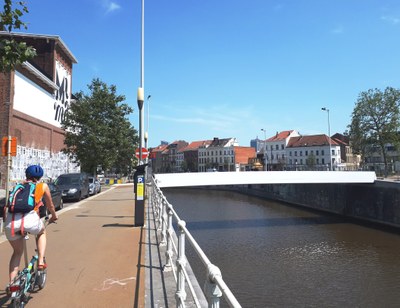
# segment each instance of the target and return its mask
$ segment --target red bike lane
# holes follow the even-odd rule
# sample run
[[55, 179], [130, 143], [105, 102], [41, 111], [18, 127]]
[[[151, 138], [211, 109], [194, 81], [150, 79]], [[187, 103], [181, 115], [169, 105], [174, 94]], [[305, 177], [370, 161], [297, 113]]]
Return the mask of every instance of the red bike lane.
[[[47, 229], [47, 245], [46, 258], [48, 266], [47, 282], [44, 289], [32, 294], [27, 307], [144, 307], [145, 288], [144, 279], [144, 254], [142, 240], [144, 231], [139, 227], [134, 227], [134, 202], [133, 185], [117, 185], [106, 191], [59, 211], [59, 219], [57, 223], [49, 225]], [[5, 294], [4, 289], [8, 281], [8, 263], [12, 250], [10, 246], [3, 236], [0, 246], [0, 301], [1, 307], [9, 306], [9, 300]], [[32, 256], [34, 249], [34, 240], [32, 236], [28, 243], [28, 258]]]

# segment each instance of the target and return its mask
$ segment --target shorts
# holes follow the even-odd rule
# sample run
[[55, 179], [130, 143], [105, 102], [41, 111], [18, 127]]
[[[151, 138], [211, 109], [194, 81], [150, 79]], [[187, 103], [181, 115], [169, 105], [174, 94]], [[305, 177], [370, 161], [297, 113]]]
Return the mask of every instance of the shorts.
[[24, 215], [24, 230], [29, 233], [35, 235], [41, 233], [44, 228], [44, 225], [42, 221], [36, 211], [32, 210], [31, 212], [23, 214], [23, 213], [14, 213], [14, 236], [12, 236], [12, 221], [13, 213], [8, 213], [6, 218], [5, 227], [5, 232], [6, 236], [9, 241], [13, 241], [18, 239], [22, 237], [22, 235], [18, 233], [21, 229], [21, 221], [22, 215]]

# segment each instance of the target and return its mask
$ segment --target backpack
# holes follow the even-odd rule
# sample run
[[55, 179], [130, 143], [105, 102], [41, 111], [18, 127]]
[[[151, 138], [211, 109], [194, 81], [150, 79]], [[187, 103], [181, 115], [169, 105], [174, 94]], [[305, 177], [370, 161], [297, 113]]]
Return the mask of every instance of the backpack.
[[12, 213], [27, 213], [35, 208], [35, 195], [36, 183], [28, 182], [23, 184], [17, 184], [16, 186], [10, 194], [9, 201], [8, 211]]

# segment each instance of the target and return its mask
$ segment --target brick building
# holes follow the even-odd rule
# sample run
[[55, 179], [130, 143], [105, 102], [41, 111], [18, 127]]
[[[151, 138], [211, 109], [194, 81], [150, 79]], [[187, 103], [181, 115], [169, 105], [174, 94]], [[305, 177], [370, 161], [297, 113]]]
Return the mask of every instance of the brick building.
[[[64, 146], [64, 133], [61, 127], [61, 121], [72, 100], [72, 65], [78, 62], [59, 36], [0, 32], [0, 40], [12, 36], [19, 41], [24, 41], [36, 49], [37, 56], [29, 62], [25, 62], [10, 73], [0, 73], [0, 131], [1, 137], [8, 136], [17, 137], [17, 156], [12, 158], [12, 169], [9, 176], [11, 182], [23, 179], [25, 168], [32, 164], [41, 164], [45, 170], [45, 177], [54, 178], [62, 173], [75, 171], [79, 168], [70, 162], [67, 156], [60, 151]], [[7, 157], [0, 156], [0, 188], [5, 188], [7, 169]]]

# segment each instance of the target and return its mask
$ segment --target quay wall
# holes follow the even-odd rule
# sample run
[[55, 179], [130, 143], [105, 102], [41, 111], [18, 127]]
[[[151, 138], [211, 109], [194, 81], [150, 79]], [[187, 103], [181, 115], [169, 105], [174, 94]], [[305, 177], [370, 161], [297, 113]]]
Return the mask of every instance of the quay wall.
[[378, 180], [371, 184], [282, 184], [244, 185], [216, 187], [213, 188], [236, 191], [245, 194], [282, 202], [336, 214], [365, 221], [372, 222], [398, 228], [400, 228], [400, 182], [382, 181]]

